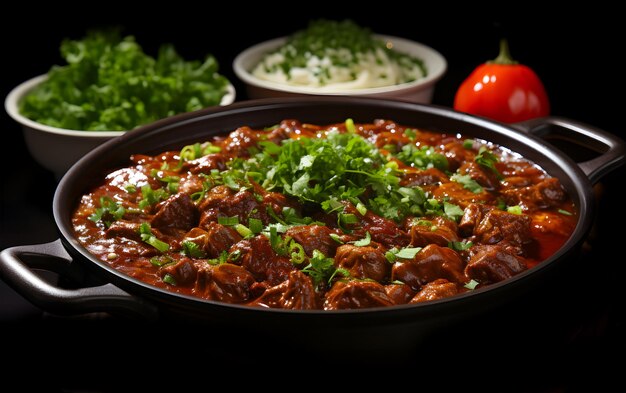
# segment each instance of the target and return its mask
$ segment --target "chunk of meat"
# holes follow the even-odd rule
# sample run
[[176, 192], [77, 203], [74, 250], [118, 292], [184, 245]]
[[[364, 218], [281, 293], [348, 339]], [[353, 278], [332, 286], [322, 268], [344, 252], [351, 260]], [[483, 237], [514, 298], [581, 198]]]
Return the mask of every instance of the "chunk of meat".
[[349, 271], [352, 277], [362, 279], [372, 279], [379, 282], [384, 280], [388, 276], [390, 269], [390, 264], [381, 250], [371, 246], [366, 246], [360, 247], [349, 244], [345, 244], [338, 247], [335, 256], [335, 266], [343, 268]]
[[231, 247], [230, 252], [239, 252], [240, 256], [238, 260], [242, 266], [252, 273], [257, 281], [267, 281], [271, 285], [277, 285], [288, 279], [289, 273], [296, 269], [287, 257], [277, 255], [271, 247], [269, 239], [263, 235], [258, 235], [249, 239], [243, 240], [237, 243]]
[[485, 244], [495, 244], [504, 241], [506, 241], [515, 246], [520, 247], [532, 241], [530, 228], [531, 220], [529, 216], [513, 214], [497, 209], [492, 209], [485, 214], [474, 229], [473, 233], [477, 238], [478, 242]]
[[394, 132], [397, 130], [393, 129], [390, 131], [382, 131], [376, 134], [374, 138], [374, 143], [379, 149], [383, 149], [387, 146], [393, 146], [392, 151], [401, 151], [402, 147], [407, 144], [411, 143], [411, 140], [407, 136], [402, 133]]
[[[110, 226], [105, 230], [105, 234], [107, 238], [121, 237], [133, 240], [140, 242], [142, 241], [141, 237], [140, 230], [141, 223], [137, 222], [133, 222], [122, 220], [119, 220], [112, 222]], [[155, 235], [158, 239], [161, 236]]]
[[180, 286], [186, 286], [191, 284], [195, 282], [197, 277], [198, 269], [190, 258], [184, 257], [174, 264], [170, 264], [163, 267], [159, 269], [159, 275], [163, 278], [167, 274], [171, 276], [175, 280], [175, 285]]
[[465, 207], [463, 216], [461, 218], [458, 225], [461, 234], [466, 237], [472, 235], [475, 229], [481, 221], [484, 215], [489, 211], [495, 209], [495, 207], [488, 205], [476, 203], [471, 203]]
[[440, 200], [445, 200], [451, 203], [458, 205], [463, 209], [472, 203], [488, 203], [493, 201], [495, 197], [491, 193], [484, 191], [480, 193], [475, 193], [465, 188], [460, 184], [456, 182], [448, 182], [435, 187], [430, 191], [435, 199]]
[[234, 156], [245, 157], [250, 157], [249, 149], [257, 144], [258, 140], [258, 133], [246, 126], [245, 127], [241, 127], [231, 132], [222, 144], [223, 148], [223, 153]]
[[201, 192], [203, 188], [203, 179], [199, 177], [195, 176], [182, 176], [179, 182], [178, 191], [180, 193], [184, 193], [190, 196], [197, 192]]
[[206, 174], [210, 174], [212, 169], [216, 169], [223, 172], [226, 168], [227, 157], [221, 154], [209, 154], [193, 160], [187, 161], [183, 163], [182, 168], [184, 171], [188, 171], [194, 174], [198, 174], [202, 173]]
[[426, 284], [410, 301], [411, 304], [445, 298], [452, 296], [458, 293], [458, 285], [450, 282], [444, 279], [438, 279]]
[[424, 247], [430, 244], [436, 244], [442, 246], [447, 246], [450, 241], [459, 241], [456, 225], [453, 221], [440, 217], [435, 217], [430, 220], [418, 220], [421, 222], [412, 226], [410, 231], [411, 237], [411, 241], [410, 245], [413, 247]]
[[289, 228], [285, 233], [286, 236], [289, 236], [294, 239], [297, 243], [301, 244], [306, 254], [311, 257], [314, 250], [318, 250], [328, 257], [334, 256], [339, 243], [331, 238], [330, 235], [335, 232], [326, 226], [320, 225], [300, 225]]
[[219, 217], [230, 217], [237, 216], [240, 223], [248, 224], [249, 218], [260, 219], [264, 225], [270, 224], [270, 218], [266, 211], [265, 207], [257, 198], [254, 193], [247, 190], [241, 190], [235, 193], [229, 188], [225, 186], [216, 186], [210, 190], [209, 194], [200, 206], [201, 214], [199, 226], [206, 227], [209, 222], [217, 222]]
[[412, 187], [430, 185], [438, 185], [444, 183], [446, 183], [450, 181], [448, 177], [445, 173], [440, 170], [436, 168], [430, 168], [423, 170], [417, 169], [405, 174], [400, 183], [401, 186], [408, 187]]
[[190, 241], [196, 244], [206, 253], [208, 258], [216, 258], [220, 255], [222, 251], [228, 251], [232, 245], [243, 239], [236, 230], [231, 227], [225, 226], [215, 222], [208, 222], [204, 229], [197, 227], [193, 228], [187, 233], [183, 239], [183, 241]]
[[298, 270], [290, 272], [288, 280], [281, 283], [266, 290], [261, 296], [250, 303], [250, 305], [272, 308], [293, 309], [303, 310], [306, 309], [317, 309], [321, 308], [321, 300], [314, 287], [310, 277]]
[[515, 255], [500, 245], [478, 245], [471, 248], [471, 255], [465, 269], [465, 274], [470, 278], [484, 284], [492, 283], [501, 281], [511, 277], [527, 269], [526, 265], [522, 258]]
[[563, 236], [569, 236], [573, 231], [576, 224], [576, 221], [572, 218], [559, 213], [547, 211], [538, 211], [530, 215], [533, 229], [542, 233], [551, 233]]
[[391, 284], [385, 285], [385, 290], [388, 296], [397, 304], [406, 304], [415, 296], [416, 292], [408, 285], [400, 283], [401, 284], [395, 284]]
[[230, 303], [240, 303], [248, 301], [250, 298], [251, 288], [255, 282], [254, 277], [243, 267], [229, 263], [225, 263], [214, 266], [207, 263], [198, 269], [197, 279], [192, 293], [202, 298]]
[[496, 190], [500, 188], [500, 180], [497, 174], [493, 171], [489, 169], [483, 167], [474, 161], [464, 163], [459, 169], [459, 172], [463, 175], [468, 175], [479, 184], [483, 187], [488, 190]]
[[293, 207], [294, 203], [282, 194], [272, 192], [268, 192], [258, 185], [253, 184], [253, 190], [243, 189], [236, 192], [225, 186], [217, 186], [212, 188], [205, 199], [200, 205], [201, 216], [200, 221], [200, 227], [205, 226], [211, 221], [217, 221], [219, 217], [230, 217], [237, 216], [240, 223], [247, 224], [250, 218], [255, 218], [261, 220], [264, 225], [271, 223], [272, 219], [267, 209], [272, 209], [274, 213], [280, 216], [284, 207]]
[[410, 260], [395, 262], [392, 268], [392, 280], [398, 280], [410, 285], [413, 289], [418, 290], [424, 285], [439, 278], [444, 278], [452, 282], [462, 283], [467, 281], [464, 274], [465, 265], [457, 253], [453, 249], [432, 244], [425, 247]]
[[165, 228], [175, 228], [184, 230], [188, 230], [198, 225], [199, 214], [198, 209], [191, 199], [190, 196], [184, 193], [178, 193], [170, 197], [165, 201], [151, 220], [151, 226], [154, 228], [164, 229]]
[[336, 282], [326, 294], [323, 306], [325, 310], [354, 309], [391, 306], [395, 304], [391, 298], [386, 293], [384, 286], [377, 282], [365, 281], [358, 281], [354, 280], [346, 282], [340, 281]]
[[514, 189], [508, 189], [503, 191], [507, 202], [510, 205], [520, 204], [525, 206], [529, 209], [535, 210], [558, 206], [565, 200], [566, 196], [565, 192], [561, 184], [557, 178], [548, 178], [536, 184], [525, 187]]
[[453, 172], [457, 170], [464, 162], [469, 161], [473, 161], [475, 156], [475, 152], [470, 149], [466, 149], [460, 141], [454, 140], [444, 145], [444, 154], [448, 161], [448, 169]]
[[494, 244], [506, 241], [511, 245], [520, 248], [532, 241], [531, 234], [531, 218], [527, 215], [519, 215], [500, 210], [492, 206], [488, 206], [479, 204], [470, 204], [464, 210], [464, 214], [461, 219], [458, 226], [463, 236], [476, 236], [477, 242], [488, 244]]
[[405, 247], [409, 244], [410, 238], [407, 232], [403, 231], [394, 221], [379, 216], [368, 210], [365, 215], [361, 215], [355, 207], [350, 202], [344, 201], [344, 212], [355, 215], [360, 221], [360, 227], [355, 228], [353, 235], [359, 238], [364, 238], [369, 231], [372, 240], [381, 244], [388, 248], [396, 247], [400, 248]]

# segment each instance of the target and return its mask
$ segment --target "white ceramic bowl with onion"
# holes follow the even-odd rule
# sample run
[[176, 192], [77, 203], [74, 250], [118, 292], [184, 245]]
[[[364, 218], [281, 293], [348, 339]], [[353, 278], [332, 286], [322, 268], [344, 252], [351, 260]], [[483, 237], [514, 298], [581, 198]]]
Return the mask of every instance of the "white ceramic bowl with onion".
[[342, 90], [336, 91], [309, 86], [299, 86], [262, 79], [253, 74], [253, 70], [261, 61], [265, 55], [279, 48], [287, 42], [287, 36], [263, 42], [249, 48], [240, 53], [233, 61], [233, 69], [236, 75], [246, 86], [247, 95], [249, 99], [276, 97], [316, 95], [364, 96], [402, 100], [419, 103], [431, 103], [436, 83], [442, 78], [447, 69], [447, 61], [438, 51], [424, 44], [406, 39], [392, 36], [375, 34], [374, 37], [381, 39], [395, 50], [412, 56], [422, 60], [427, 71], [426, 76], [410, 82], [380, 87], [363, 88]]
[[[5, 109], [9, 116], [22, 126], [25, 141], [30, 153], [35, 160], [45, 168], [53, 172], [57, 178], [61, 178], [70, 167], [87, 153], [99, 145], [129, 131], [95, 131], [73, 130], [54, 127], [34, 121], [20, 114], [19, 109], [19, 104], [23, 97], [36, 86], [47, 79], [47, 75], [41, 75], [28, 80], [17, 86], [8, 94], [5, 100]], [[235, 88], [229, 83], [227, 92], [222, 98], [220, 106], [229, 105], [235, 101]]]

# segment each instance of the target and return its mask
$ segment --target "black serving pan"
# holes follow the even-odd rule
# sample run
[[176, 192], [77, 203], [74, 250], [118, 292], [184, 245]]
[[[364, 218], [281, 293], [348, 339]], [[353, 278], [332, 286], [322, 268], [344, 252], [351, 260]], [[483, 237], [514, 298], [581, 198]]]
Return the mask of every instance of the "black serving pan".
[[[8, 248], [0, 253], [0, 276], [18, 292], [37, 306], [54, 314], [68, 315], [96, 312], [105, 312], [141, 320], [191, 321], [210, 327], [220, 326], [221, 331], [244, 331], [297, 339], [314, 349], [364, 348], [368, 351], [415, 348], [437, 327], [456, 322], [511, 302], [548, 280], [559, 280], [552, 272], [577, 254], [589, 233], [594, 216], [593, 184], [625, 162], [625, 146], [618, 138], [597, 128], [566, 119], [551, 117], [537, 119], [509, 126], [442, 107], [368, 98], [322, 97], [316, 98], [268, 99], [241, 102], [225, 107], [203, 110], [176, 116], [147, 125], [101, 145], [76, 163], [61, 180], [54, 196], [53, 211], [60, 238], [51, 243]], [[341, 122], [350, 117], [357, 122], [370, 122], [381, 117], [406, 125], [483, 139], [502, 145], [535, 162], [561, 181], [576, 205], [579, 219], [572, 236], [560, 250], [537, 266], [508, 280], [453, 297], [421, 304], [372, 309], [337, 311], [302, 311], [255, 308], [221, 303], [178, 294], [146, 284], [115, 270], [89, 253], [73, 235], [71, 216], [81, 197], [107, 173], [116, 168], [127, 165], [129, 156], [136, 153], [152, 154], [229, 132], [241, 126], [264, 127], [290, 118], [317, 124]], [[33, 272], [35, 268], [57, 272], [68, 281], [85, 273], [96, 280], [96, 286], [69, 289], [64, 286], [48, 282]], [[591, 159], [578, 164], [546, 140], [566, 140], [594, 154]]]

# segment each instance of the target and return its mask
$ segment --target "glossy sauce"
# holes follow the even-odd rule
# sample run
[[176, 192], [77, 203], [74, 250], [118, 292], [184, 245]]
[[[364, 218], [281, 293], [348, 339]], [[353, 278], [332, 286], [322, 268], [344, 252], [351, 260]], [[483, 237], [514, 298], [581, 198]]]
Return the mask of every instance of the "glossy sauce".
[[[466, 140], [465, 136], [436, 133], [381, 120], [356, 126], [356, 133], [373, 143], [388, 160], [395, 163], [401, 187], [422, 190], [426, 198], [457, 207], [462, 214], [449, 216], [442, 211], [394, 220], [377, 215], [369, 205], [364, 215], [350, 199], [341, 200], [340, 208], [325, 213], [319, 205], [280, 193], [278, 188], [266, 190], [256, 181], [232, 186], [222, 177], [234, 157], [247, 159], [263, 148], [259, 141], [270, 141], [278, 145], [284, 140], [307, 138], [325, 138], [329, 131], [347, 132], [345, 123], [320, 126], [286, 120], [264, 131], [242, 127], [223, 137], [212, 139], [214, 149], [190, 160], [181, 159], [181, 151], [169, 151], [155, 156], [133, 155], [127, 167], [111, 172], [98, 186], [83, 196], [72, 217], [76, 238], [91, 253], [123, 273], [160, 288], [205, 299], [261, 307], [333, 310], [347, 308], [381, 307], [439, 299], [504, 280], [538, 264], [557, 251], [573, 232], [577, 219], [575, 207], [557, 179], [515, 153], [482, 140]], [[431, 147], [445, 162], [445, 170], [403, 161], [394, 154], [411, 144], [418, 148]], [[284, 220], [287, 208], [312, 222], [287, 223], [272, 238], [268, 227]], [[325, 270], [336, 274], [317, 281], [310, 265], [323, 259], [333, 265]], [[240, 224], [252, 226], [250, 218], [263, 224], [262, 233], [250, 233], [224, 221], [229, 217], [237, 217]], [[494, 171], [476, 161], [482, 146], [498, 158]], [[480, 185], [480, 192], [450, 178], [455, 174]], [[339, 213], [357, 218], [347, 226], [338, 224]], [[367, 189], [359, 199], [366, 205], [377, 196]], [[290, 250], [282, 252], [275, 243], [283, 240]], [[186, 248], [191, 242], [197, 250], [195, 255]], [[152, 243], [154, 239], [168, 250], [160, 250]], [[150, 190], [159, 195], [149, 203]], [[103, 204], [114, 207], [102, 213]], [[301, 249], [300, 258], [289, 257]]]

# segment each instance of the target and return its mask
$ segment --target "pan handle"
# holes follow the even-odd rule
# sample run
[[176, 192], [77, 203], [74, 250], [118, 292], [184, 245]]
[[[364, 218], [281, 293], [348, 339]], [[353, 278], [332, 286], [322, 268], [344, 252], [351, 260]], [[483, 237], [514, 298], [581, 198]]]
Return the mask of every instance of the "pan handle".
[[590, 160], [578, 163], [580, 167], [590, 180], [592, 184], [596, 183], [605, 175], [611, 171], [624, 164], [626, 157], [626, 148], [624, 142], [616, 136], [607, 132], [587, 124], [564, 118], [558, 117], [544, 117], [532, 119], [511, 125], [517, 129], [541, 137], [556, 133], [559, 137], [576, 144], [582, 146], [599, 154], [600, 155]]
[[110, 283], [99, 286], [74, 289], [66, 289], [51, 284], [34, 273], [31, 269], [40, 269], [67, 275], [71, 274], [70, 267], [72, 263], [72, 259], [63, 246], [59, 238], [52, 242], [43, 244], [19, 246], [6, 249], [0, 252], [0, 277], [15, 290], [39, 308], [52, 313], [62, 315], [72, 315], [96, 312], [109, 312], [114, 314], [145, 319], [157, 319], [157, 310], [155, 306], [131, 295]]

